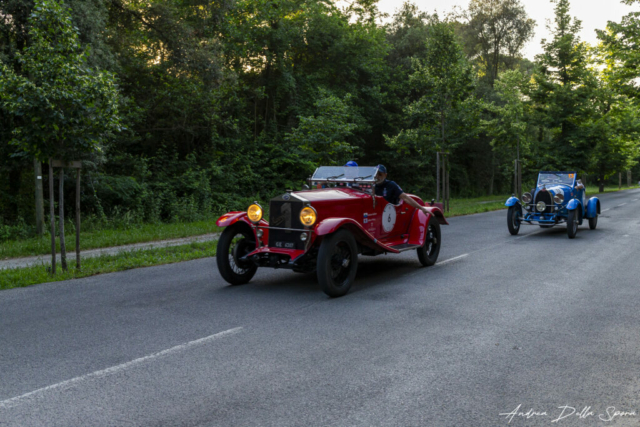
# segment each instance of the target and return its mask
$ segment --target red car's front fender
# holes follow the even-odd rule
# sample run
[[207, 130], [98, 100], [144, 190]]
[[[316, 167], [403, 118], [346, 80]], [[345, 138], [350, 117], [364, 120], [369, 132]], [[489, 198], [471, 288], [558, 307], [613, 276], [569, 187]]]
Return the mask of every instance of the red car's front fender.
[[330, 234], [341, 228], [345, 228], [352, 232], [357, 241], [364, 245], [387, 252], [397, 253], [400, 252], [382, 243], [367, 231], [356, 221], [350, 218], [330, 218], [324, 220], [317, 225], [314, 231], [318, 237]]
[[[249, 220], [245, 211], [240, 212], [230, 212], [223, 215], [217, 220], [216, 225], [219, 227], [227, 227], [240, 222], [244, 223], [252, 229], [254, 236], [258, 239], [255, 231], [254, 224]], [[263, 235], [260, 240], [265, 244], [268, 242], [268, 232], [269, 230], [265, 228], [263, 231]], [[268, 222], [263, 219], [261, 219], [258, 226], [268, 227]]]

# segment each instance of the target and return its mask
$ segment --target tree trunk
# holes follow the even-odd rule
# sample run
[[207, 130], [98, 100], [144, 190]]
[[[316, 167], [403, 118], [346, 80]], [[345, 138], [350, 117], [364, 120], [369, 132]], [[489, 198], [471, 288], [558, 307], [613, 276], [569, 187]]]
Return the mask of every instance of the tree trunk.
[[446, 186], [447, 202], [447, 206], [446, 208], [447, 214], [450, 210], [450, 172], [448, 169], [446, 172]]
[[436, 200], [439, 204], [440, 200], [440, 154], [438, 151], [436, 154], [436, 181], [437, 191]]
[[631, 170], [627, 170], [627, 187], [631, 187], [632, 179], [632, 175]]
[[443, 208], [446, 212], [446, 174], [447, 158], [446, 154], [443, 154], [442, 175], [442, 186], [443, 204]]
[[600, 175], [598, 178], [599, 189], [599, 193], [603, 193], [604, 191], [605, 182], [604, 181], [604, 175]]
[[39, 160], [34, 159], [35, 188], [35, 198], [36, 220], [36, 229], [38, 237], [42, 237], [43, 233], [44, 223], [44, 212], [43, 189], [42, 170], [42, 166]]
[[52, 160], [49, 158], [49, 191], [50, 213], [51, 235], [51, 255], [52, 253], [51, 272], [54, 276], [56, 272], [56, 258], [55, 235], [55, 217], [54, 194], [54, 177], [52, 164]]
[[517, 169], [518, 167], [517, 160], [514, 160], [514, 196], [518, 197], [518, 173]]
[[80, 193], [81, 173], [81, 169], [79, 168], [77, 169], [76, 184], [76, 204], [75, 208], [76, 214], [76, 269], [80, 270], [81, 266], [80, 253], [80, 200]]
[[491, 175], [489, 191], [489, 196], [492, 196], [494, 191], [495, 171], [495, 151], [492, 151], [491, 168]]
[[66, 252], [65, 240], [64, 227], [64, 168], [60, 168], [59, 177], [59, 222], [60, 236], [61, 258], [61, 264], [63, 271], [67, 271]]

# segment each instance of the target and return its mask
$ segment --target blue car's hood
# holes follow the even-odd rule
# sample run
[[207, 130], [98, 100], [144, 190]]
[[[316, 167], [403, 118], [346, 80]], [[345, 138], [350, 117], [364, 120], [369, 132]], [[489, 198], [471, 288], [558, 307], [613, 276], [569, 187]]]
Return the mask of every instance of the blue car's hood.
[[[569, 185], [557, 184], [549, 187], [546, 187], [546, 191], [552, 192], [553, 197], [559, 193], [563, 193], [564, 199], [562, 205], [566, 204], [572, 197], [572, 189]], [[535, 189], [535, 193], [533, 194], [534, 200], [538, 192], [545, 188], [542, 184]]]

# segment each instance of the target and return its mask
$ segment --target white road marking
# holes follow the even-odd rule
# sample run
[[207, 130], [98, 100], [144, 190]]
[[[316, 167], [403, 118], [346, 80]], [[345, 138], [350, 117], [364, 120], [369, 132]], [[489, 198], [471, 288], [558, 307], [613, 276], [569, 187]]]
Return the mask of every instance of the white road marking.
[[620, 207], [625, 205], [628, 203], [624, 203], [617, 205], [617, 207]]
[[90, 379], [101, 378], [130, 368], [137, 365], [171, 354], [177, 353], [190, 348], [208, 343], [218, 339], [238, 333], [244, 328], [237, 327], [225, 331], [183, 344], [146, 356], [115, 366], [102, 370], [97, 371], [52, 385], [9, 399], [0, 402], [0, 409], [4, 409], [14, 407], [25, 402], [31, 401], [43, 397], [47, 392], [63, 390], [82, 382]]
[[605, 212], [611, 209], [609, 208], [603, 210], [600, 212]]
[[526, 234], [527, 235], [518, 236], [512, 239], [515, 240], [521, 239], [534, 235], [539, 234], [545, 231], [547, 231], [547, 229], [542, 229]]
[[634, 199], [631, 201], [638, 201], [640, 199]]
[[466, 257], [470, 254], [466, 253], [468, 254], [465, 254], [439, 262], [436, 263], [436, 265], [441, 265], [449, 263]]

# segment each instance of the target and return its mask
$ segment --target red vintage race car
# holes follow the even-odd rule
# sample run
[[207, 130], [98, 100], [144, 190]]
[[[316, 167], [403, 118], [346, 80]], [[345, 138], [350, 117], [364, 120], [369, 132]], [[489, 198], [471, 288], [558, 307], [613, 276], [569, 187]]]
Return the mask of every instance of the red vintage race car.
[[222, 277], [233, 286], [249, 282], [259, 267], [286, 268], [298, 272], [317, 272], [318, 280], [324, 292], [331, 297], [343, 296], [348, 292], [355, 278], [359, 255], [375, 256], [385, 253], [397, 253], [409, 250], [416, 250], [420, 263], [425, 266], [436, 264], [441, 244], [440, 224], [447, 224], [441, 205], [431, 202], [428, 206], [418, 196], [410, 195], [420, 206], [427, 206], [428, 214], [401, 201], [395, 205], [374, 194], [376, 167], [319, 167], [309, 181], [313, 189], [287, 192], [272, 199], [269, 205], [270, 223], [263, 219], [263, 208], [255, 202], [244, 212], [230, 212], [218, 218], [217, 225], [225, 228], [219, 240], [217, 248], [217, 265]]

